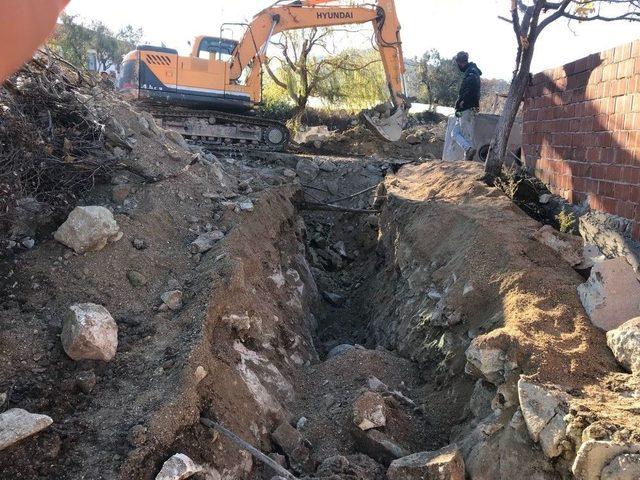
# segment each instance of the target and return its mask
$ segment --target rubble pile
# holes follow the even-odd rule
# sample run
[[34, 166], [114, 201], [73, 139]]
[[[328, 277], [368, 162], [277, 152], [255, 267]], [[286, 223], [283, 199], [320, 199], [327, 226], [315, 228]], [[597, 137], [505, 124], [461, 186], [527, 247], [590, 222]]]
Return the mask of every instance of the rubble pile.
[[0, 87], [0, 222], [1, 240], [25, 244], [25, 239], [35, 236], [37, 228], [52, 223], [53, 217], [65, 214], [77, 203], [78, 197], [90, 190], [96, 183], [107, 179], [114, 168], [115, 158], [109, 154], [105, 145], [105, 117], [97, 108], [95, 97], [98, 93], [103, 96], [91, 77], [68, 67], [54, 58], [43, 55], [33, 59]]

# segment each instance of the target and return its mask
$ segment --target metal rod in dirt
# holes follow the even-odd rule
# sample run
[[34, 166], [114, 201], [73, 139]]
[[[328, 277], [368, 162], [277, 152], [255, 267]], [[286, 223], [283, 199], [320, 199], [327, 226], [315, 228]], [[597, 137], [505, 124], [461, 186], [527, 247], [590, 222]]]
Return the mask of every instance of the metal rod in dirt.
[[351, 195], [331, 201], [332, 205], [333, 204], [348, 200], [364, 194], [374, 190], [378, 188], [379, 184], [373, 186], [355, 193]]
[[350, 208], [341, 207], [337, 205], [309, 202], [305, 202], [297, 205], [300, 209], [304, 210], [308, 210], [329, 211], [350, 213], [367, 214], [378, 214], [381, 212], [378, 210], [354, 209]]
[[243, 440], [235, 434], [218, 423], [201, 416], [200, 421], [202, 424], [219, 432], [241, 448], [247, 451], [257, 459], [265, 464], [275, 471], [279, 475], [288, 480], [299, 480], [294, 475], [259, 450]]

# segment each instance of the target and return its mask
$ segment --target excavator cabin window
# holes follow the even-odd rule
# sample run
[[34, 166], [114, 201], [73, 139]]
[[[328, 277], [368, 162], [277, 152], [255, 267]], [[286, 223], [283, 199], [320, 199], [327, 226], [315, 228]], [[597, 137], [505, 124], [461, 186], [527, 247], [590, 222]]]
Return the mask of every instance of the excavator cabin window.
[[[208, 59], [213, 58], [219, 60], [226, 61], [230, 59], [232, 54], [239, 43], [234, 40], [226, 39], [215, 37], [203, 37], [199, 45], [198, 54], [198, 58]], [[215, 55], [212, 58], [211, 53]]]

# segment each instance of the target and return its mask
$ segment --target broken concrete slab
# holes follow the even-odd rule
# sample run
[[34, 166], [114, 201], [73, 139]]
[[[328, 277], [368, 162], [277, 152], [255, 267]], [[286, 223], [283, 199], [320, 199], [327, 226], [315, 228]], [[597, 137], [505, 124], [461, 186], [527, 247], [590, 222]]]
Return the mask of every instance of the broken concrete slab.
[[636, 480], [640, 478], [640, 454], [623, 454], [613, 459], [602, 471], [601, 476], [601, 480]]
[[573, 267], [580, 265], [583, 261], [582, 250], [582, 240], [578, 237], [573, 236], [559, 232], [549, 225], [546, 225], [534, 233], [533, 237], [539, 242], [545, 245], [554, 251], [568, 263]]
[[640, 317], [627, 321], [616, 329], [607, 332], [607, 343], [619, 363], [627, 370], [633, 373], [640, 374]]
[[540, 443], [543, 451], [547, 457], [554, 458], [562, 454], [561, 443], [565, 437], [567, 424], [564, 419], [567, 412], [566, 403], [569, 397], [562, 391], [545, 387], [521, 379], [518, 383], [518, 394], [523, 417], [532, 440]]
[[161, 470], [155, 478], [157, 480], [183, 480], [203, 471], [202, 467], [198, 465], [190, 458], [186, 455], [179, 453], [174, 455], [165, 462]]
[[578, 287], [578, 292], [586, 312], [594, 325], [606, 331], [613, 330], [629, 320], [640, 316], [640, 283], [633, 269], [625, 259], [621, 257], [601, 262], [595, 264], [588, 281]]
[[13, 408], [0, 414], [0, 451], [18, 442], [43, 430], [52, 424], [53, 420], [49, 417], [45, 415], [33, 414], [18, 408]]
[[415, 454], [395, 460], [391, 464], [387, 472], [387, 476], [389, 480], [465, 480], [465, 470], [464, 461], [458, 447], [454, 445], [450, 445], [440, 450], [433, 452], [424, 452]]
[[84, 207], [76, 207], [69, 215], [67, 219], [58, 229], [53, 236], [56, 240], [80, 254], [102, 250], [109, 242], [117, 241], [122, 235], [118, 226], [111, 212], [106, 208], [99, 206], [88, 206]]
[[353, 408], [353, 422], [362, 430], [369, 430], [375, 428], [380, 428], [386, 426], [386, 407], [384, 399], [379, 393], [371, 392], [364, 392], [355, 402]]
[[392, 461], [409, 455], [409, 452], [384, 433], [379, 430], [371, 429], [373, 430], [363, 431], [355, 425], [352, 430], [356, 450], [372, 458], [385, 466], [389, 466]]
[[89, 303], [71, 305], [69, 313], [63, 322], [61, 338], [63, 347], [68, 356], [74, 360], [94, 360], [111, 361], [115, 356], [118, 344], [118, 326], [106, 308], [100, 305]]
[[606, 466], [612, 462], [617, 457], [623, 454], [640, 454], [640, 444], [630, 444], [616, 443], [611, 441], [593, 440], [589, 440], [582, 444], [578, 451], [572, 467], [572, 471], [576, 479], [581, 480], [602, 480], [601, 474]]

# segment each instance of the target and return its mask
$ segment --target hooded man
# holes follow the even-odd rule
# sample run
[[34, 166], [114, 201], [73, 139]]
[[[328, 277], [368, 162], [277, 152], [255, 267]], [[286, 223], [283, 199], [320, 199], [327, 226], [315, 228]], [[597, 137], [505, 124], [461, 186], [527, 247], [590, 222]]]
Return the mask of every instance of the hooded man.
[[457, 120], [452, 133], [454, 141], [465, 151], [465, 158], [470, 161], [475, 159], [477, 151], [473, 144], [473, 135], [476, 115], [479, 109], [481, 89], [481, 78], [482, 73], [475, 63], [469, 61], [469, 55], [465, 52], [460, 52], [455, 56], [455, 61], [458, 67], [464, 74], [458, 99], [455, 107]]

